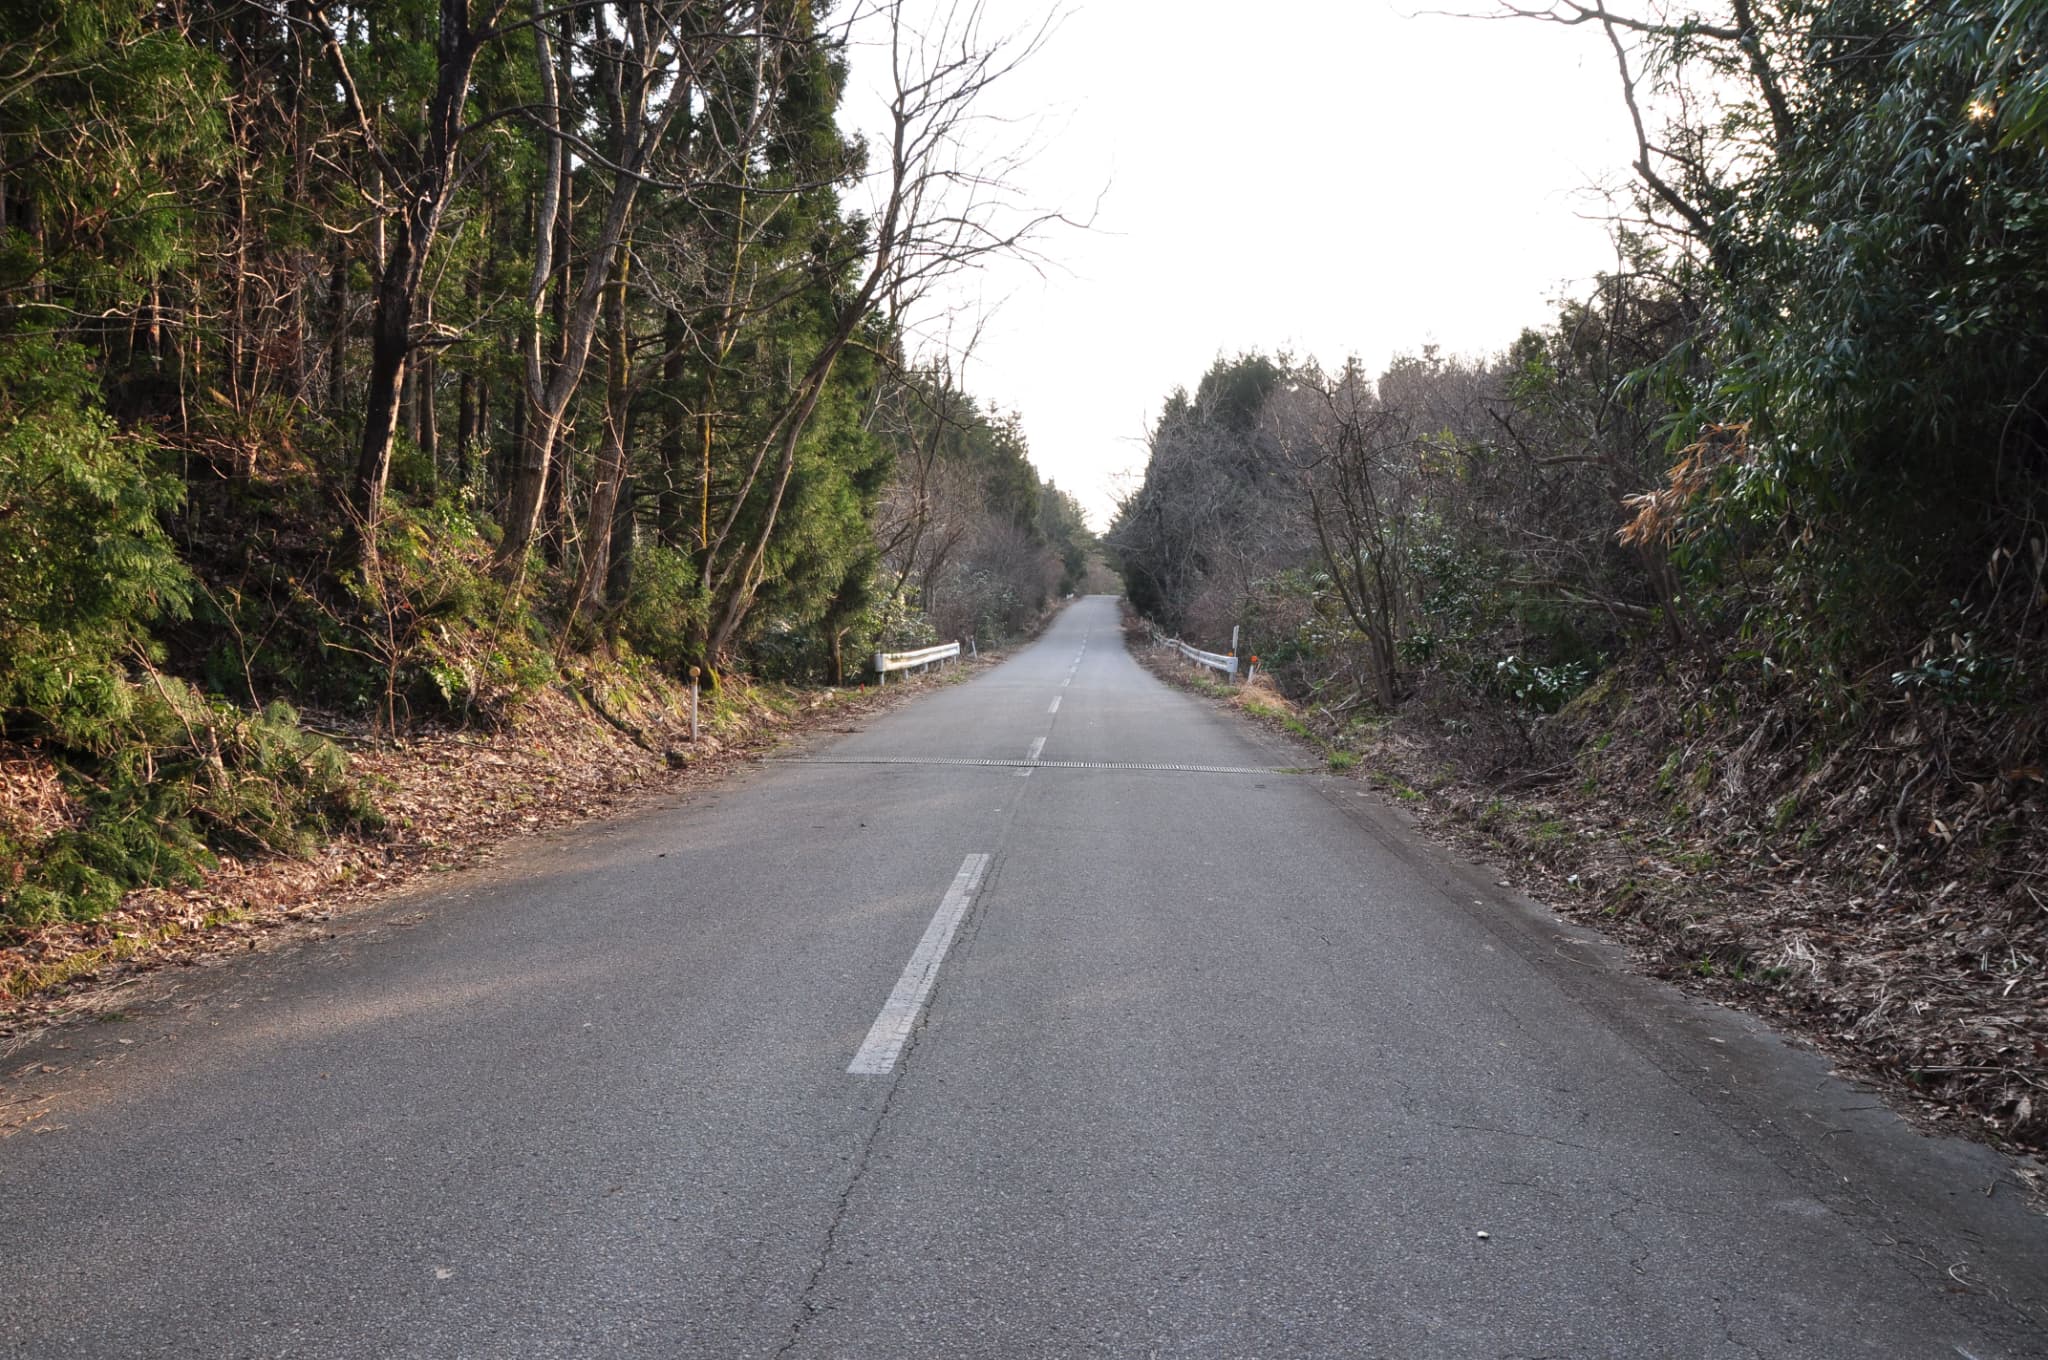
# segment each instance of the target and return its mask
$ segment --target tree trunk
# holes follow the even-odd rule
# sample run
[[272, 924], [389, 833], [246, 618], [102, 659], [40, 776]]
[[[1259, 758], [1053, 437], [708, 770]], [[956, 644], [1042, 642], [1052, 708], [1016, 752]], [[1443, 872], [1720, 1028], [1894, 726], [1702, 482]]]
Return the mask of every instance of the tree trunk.
[[398, 172], [355, 85], [341, 42], [321, 18], [324, 39], [366, 148], [401, 200], [394, 238], [387, 241], [385, 216], [377, 217], [381, 267], [372, 321], [372, 355], [364, 408], [363, 434], [351, 488], [353, 517], [364, 578], [374, 591], [378, 575], [377, 538], [410, 354], [411, 330], [427, 256], [434, 245], [445, 210], [458, 186], [462, 115], [470, 95], [471, 77], [481, 47], [479, 33], [489, 34], [506, 0], [486, 0], [472, 27], [471, 0], [440, 0], [436, 41], [436, 85], [424, 111], [426, 125], [420, 164], [413, 172]]
[[[546, 447], [540, 451], [545, 491], [541, 511], [540, 529], [544, 560], [552, 567], [559, 567], [564, 560], [568, 497], [574, 468], [573, 449], [564, 438], [567, 408], [574, 395], [574, 383], [564, 393], [561, 405], [548, 420], [533, 427], [545, 433]], [[561, 180], [554, 255], [560, 266], [551, 310], [555, 340], [553, 361], [557, 374], [566, 369], [571, 343], [570, 328], [573, 323], [571, 250], [573, 242], [573, 199], [569, 177], [565, 174]], [[570, 49], [565, 40], [564, 57]]]
[[[528, 415], [528, 405], [523, 399], [512, 401], [507, 441], [501, 453], [494, 453], [494, 473], [493, 502], [503, 499], [508, 500], [514, 494], [519, 473], [519, 464], [526, 448]], [[509, 511], [502, 522], [509, 522]]]
[[671, 311], [664, 320], [664, 348], [662, 384], [672, 404], [664, 411], [660, 449], [663, 478], [658, 497], [656, 524], [658, 541], [668, 548], [683, 549], [689, 542], [687, 517], [690, 504], [684, 488], [691, 475], [687, 434], [689, 419], [686, 409], [675, 396], [685, 375], [685, 333], [681, 317]]
[[[548, 369], [544, 358], [540, 319], [552, 289], [566, 289], [556, 281], [557, 219], [566, 211], [566, 147], [559, 134], [561, 90], [566, 74], [557, 68], [551, 37], [542, 16], [542, 0], [530, 0], [536, 48], [536, 69], [542, 89], [546, 163], [542, 182], [533, 200], [531, 242], [533, 256], [522, 339], [521, 399], [514, 413], [514, 436], [505, 496], [504, 534], [493, 567], [503, 579], [514, 580], [523, 572], [546, 493], [554, 432], [539, 430], [548, 421]], [[560, 18], [565, 53], [570, 47], [569, 16]]]
[[410, 254], [411, 232], [402, 230], [378, 286], [371, 328], [371, 362], [364, 404], [364, 422], [353, 484], [352, 509], [360, 563], [367, 582], [375, 589], [377, 562], [377, 532], [382, 516], [393, 445], [400, 413], [400, 397], [409, 364], [411, 327], [416, 282]]
[[[226, 342], [225, 368], [227, 372], [230, 404], [238, 415], [246, 409], [245, 370], [249, 363], [248, 338], [251, 329], [248, 317], [249, 295], [248, 278], [249, 198], [247, 180], [247, 162], [251, 154], [245, 143], [246, 129], [244, 120], [235, 114], [235, 103], [231, 100], [229, 117], [232, 129], [235, 195], [231, 294]], [[250, 466], [243, 470], [250, 474], [254, 473], [252, 454]]]
[[631, 263], [631, 244], [622, 244], [606, 293], [607, 350], [608, 354], [605, 413], [598, 465], [585, 521], [583, 563], [576, 594], [578, 608], [596, 614], [603, 610], [616, 508], [625, 478], [631, 417], [630, 360], [624, 302]]
[[472, 372], [464, 369], [458, 383], [458, 400], [453, 471], [458, 487], [467, 488], [473, 481], [473, 451], [477, 433], [475, 394], [476, 378]]
[[329, 298], [330, 306], [330, 324], [327, 387], [327, 407], [330, 417], [338, 419], [343, 407], [344, 374], [351, 302], [349, 294], [349, 260], [346, 246], [337, 239], [331, 250]]
[[425, 360], [407, 363], [399, 403], [400, 414], [399, 430], [406, 442], [417, 446], [419, 441], [418, 379]]
[[[440, 479], [437, 458], [438, 428], [436, 406], [436, 386], [438, 374], [438, 361], [431, 348], [412, 366], [413, 404], [411, 421], [413, 437], [424, 464], [431, 488], [438, 489]], [[433, 298], [429, 293], [425, 299], [425, 320], [430, 329], [433, 321]]]
[[[657, 60], [651, 31], [636, 22], [627, 26], [637, 32], [634, 51], [639, 59], [614, 122], [626, 143], [616, 156], [624, 171], [614, 176], [604, 216], [582, 258], [582, 281], [574, 293], [574, 303], [564, 307], [553, 371], [543, 372], [537, 337], [529, 343], [527, 361], [528, 442], [516, 478], [503, 539], [494, 568], [503, 580], [517, 580], [537, 531], [551, 475], [567, 469], [568, 450], [562, 437], [567, 409], [582, 380], [613, 267], [633, 217], [643, 171], [651, 162], [677, 110], [688, 103], [688, 90], [669, 89], [657, 106], [650, 106], [654, 91], [667, 77], [667, 68]], [[548, 61], [549, 44], [543, 36], [537, 43], [549, 126], [559, 115], [557, 92], [561, 82]], [[558, 176], [562, 143], [552, 138], [549, 178]], [[540, 282], [549, 252], [536, 250], [535, 282]], [[558, 203], [542, 212], [566, 222], [566, 214]], [[530, 289], [529, 302], [538, 317], [540, 292]], [[563, 305], [570, 295], [566, 274], [558, 297]], [[566, 174], [560, 192], [567, 195]]]
[[637, 521], [635, 506], [636, 479], [631, 472], [629, 463], [617, 496], [611, 535], [610, 565], [605, 586], [605, 602], [608, 609], [615, 610], [626, 602], [631, 593], [636, 545]]

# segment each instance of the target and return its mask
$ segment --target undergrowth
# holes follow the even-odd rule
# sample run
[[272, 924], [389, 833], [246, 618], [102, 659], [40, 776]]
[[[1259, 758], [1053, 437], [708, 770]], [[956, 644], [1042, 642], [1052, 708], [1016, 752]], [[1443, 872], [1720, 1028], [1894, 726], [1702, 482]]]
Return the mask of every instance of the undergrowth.
[[346, 757], [333, 743], [302, 730], [297, 712], [279, 702], [253, 714], [202, 694], [177, 678], [153, 672], [121, 696], [120, 713], [93, 748], [68, 747], [54, 757], [62, 781], [82, 815], [45, 835], [19, 827], [0, 828], [0, 925], [25, 926], [59, 919], [88, 920], [113, 908], [129, 888], [196, 881], [219, 851], [305, 853], [342, 829], [375, 827], [379, 814], [350, 776]]

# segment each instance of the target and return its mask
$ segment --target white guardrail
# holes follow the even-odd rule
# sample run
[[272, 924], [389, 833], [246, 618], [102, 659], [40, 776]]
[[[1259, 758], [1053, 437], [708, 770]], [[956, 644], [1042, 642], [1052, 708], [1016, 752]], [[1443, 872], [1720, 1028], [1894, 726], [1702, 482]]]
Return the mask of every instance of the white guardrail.
[[931, 665], [944, 660], [959, 658], [962, 648], [958, 641], [913, 651], [896, 653], [876, 652], [874, 659], [879, 684], [886, 684], [886, 674], [893, 670], [905, 670]]
[[1221, 654], [1205, 651], [1178, 639], [1164, 636], [1155, 631], [1155, 639], [1164, 645], [1172, 647], [1186, 658], [1200, 665], [1220, 671], [1235, 680], [1238, 673], [1238, 658], [1233, 654]]

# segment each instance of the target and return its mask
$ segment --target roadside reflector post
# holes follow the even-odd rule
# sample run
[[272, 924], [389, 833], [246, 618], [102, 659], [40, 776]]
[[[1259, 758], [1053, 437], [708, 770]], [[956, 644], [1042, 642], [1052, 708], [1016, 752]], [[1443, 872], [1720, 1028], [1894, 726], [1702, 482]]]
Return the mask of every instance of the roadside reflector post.
[[699, 730], [699, 698], [701, 667], [693, 665], [690, 669], [689, 741], [694, 745], [698, 740]]

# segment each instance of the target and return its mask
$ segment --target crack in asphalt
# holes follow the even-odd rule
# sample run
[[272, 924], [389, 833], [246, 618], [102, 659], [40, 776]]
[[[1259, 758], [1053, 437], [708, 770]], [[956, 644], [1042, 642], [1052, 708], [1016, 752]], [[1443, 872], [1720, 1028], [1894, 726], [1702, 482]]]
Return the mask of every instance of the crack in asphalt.
[[1634, 1245], [1638, 1249], [1628, 1262], [1636, 1276], [1647, 1276], [1645, 1264], [1655, 1252], [1632, 1226], [1623, 1224], [1623, 1218], [1631, 1218], [1641, 1212], [1643, 1201], [1641, 1196], [1623, 1187], [1615, 1187], [1627, 1202], [1611, 1210], [1607, 1215], [1610, 1232]]
[[788, 1356], [800, 1343], [805, 1331], [821, 1310], [815, 1296], [836, 1249], [838, 1235], [848, 1213], [852, 1197], [864, 1178], [882, 1128], [901, 1088], [901, 1079], [910, 1050], [908, 1045], [899, 1060], [888, 1090], [867, 1133], [862, 1140], [849, 1177], [837, 1198], [825, 1229], [818, 1255], [797, 1298], [797, 1314], [791, 1323], [788, 1335], [774, 1353], [776, 1357]]
[[1764, 1352], [1754, 1344], [1738, 1339], [1735, 1334], [1736, 1320], [1731, 1314], [1731, 1299], [1715, 1294], [1712, 1299], [1716, 1320], [1719, 1325], [1724, 1343], [1739, 1350], [1754, 1360], [1766, 1360]]
[[[777, 1360], [793, 1353], [811, 1324], [826, 1310], [816, 1298], [836, 1250], [839, 1234], [849, 1213], [853, 1197], [864, 1180], [875, 1148], [912, 1066], [925, 1029], [951, 975], [958, 970], [941, 966], [922, 1010], [911, 1029], [889, 1075], [889, 1087], [859, 1147], [848, 1179], [837, 1197], [823, 1235], [819, 1250], [796, 1301], [797, 1313], [782, 1344], [773, 1352]], [[962, 959], [969, 951], [983, 919], [983, 903], [996, 887], [1002, 860], [999, 851], [990, 853], [990, 863], [961, 923], [947, 961]], [[1008, 841], [1007, 830], [998, 840], [999, 847]]]

